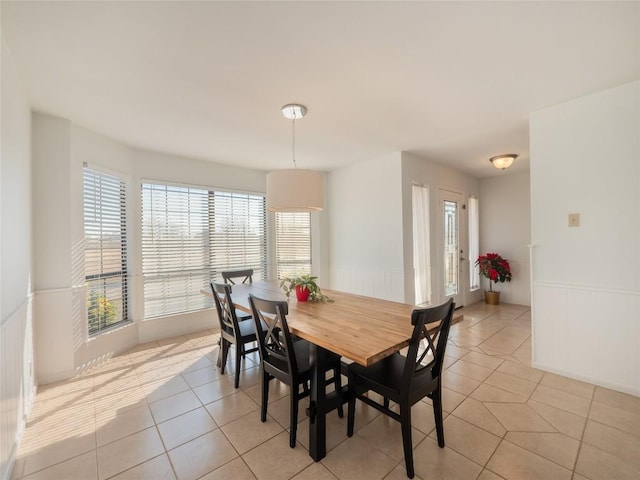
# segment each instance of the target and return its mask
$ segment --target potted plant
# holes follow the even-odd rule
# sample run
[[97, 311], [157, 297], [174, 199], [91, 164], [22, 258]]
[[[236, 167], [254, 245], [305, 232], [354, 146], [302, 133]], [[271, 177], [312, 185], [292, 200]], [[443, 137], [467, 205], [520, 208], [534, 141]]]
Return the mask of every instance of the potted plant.
[[485, 291], [485, 303], [492, 305], [498, 305], [500, 292], [493, 290], [493, 283], [510, 282], [512, 277], [509, 262], [496, 253], [487, 253], [487, 254], [479, 256], [475, 265], [479, 267], [479, 273], [483, 276], [489, 279], [490, 291]]
[[284, 291], [288, 300], [292, 291], [296, 291], [296, 297], [298, 301], [321, 302], [332, 302], [334, 301], [322, 293], [320, 287], [316, 284], [317, 276], [307, 275], [304, 275], [292, 278], [287, 277], [281, 280], [280, 286]]

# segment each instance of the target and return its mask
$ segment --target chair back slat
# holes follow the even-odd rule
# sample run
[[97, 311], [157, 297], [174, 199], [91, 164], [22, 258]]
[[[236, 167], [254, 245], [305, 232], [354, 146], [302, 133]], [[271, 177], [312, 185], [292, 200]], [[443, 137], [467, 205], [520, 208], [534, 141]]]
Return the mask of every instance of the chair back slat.
[[244, 269], [242, 270], [225, 271], [221, 272], [224, 282], [232, 285], [236, 284], [237, 279], [242, 279], [241, 284], [248, 284], [252, 283], [252, 278], [254, 271], [253, 269]]
[[261, 361], [282, 368], [283, 366], [290, 375], [296, 375], [298, 371], [296, 358], [292, 339], [286, 318], [288, 311], [288, 302], [266, 300], [250, 295], [249, 299], [253, 314], [258, 340], [260, 357]]
[[[409, 392], [415, 378], [422, 375], [428, 374], [434, 379], [440, 376], [442, 369], [448, 336], [455, 305], [452, 299], [441, 305], [422, 309], [417, 309], [412, 312], [411, 322], [414, 328], [407, 352], [403, 376], [402, 387]], [[436, 322], [440, 322], [436, 328], [428, 328]]]

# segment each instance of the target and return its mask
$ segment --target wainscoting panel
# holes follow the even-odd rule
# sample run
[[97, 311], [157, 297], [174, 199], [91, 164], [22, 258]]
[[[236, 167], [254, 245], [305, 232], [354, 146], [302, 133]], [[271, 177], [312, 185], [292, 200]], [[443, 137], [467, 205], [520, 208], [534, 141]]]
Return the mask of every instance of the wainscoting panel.
[[384, 270], [377, 270], [352, 267], [345, 267], [332, 265], [330, 268], [331, 275], [329, 288], [355, 294], [400, 302], [404, 302], [404, 274], [402, 271]]
[[0, 413], [0, 479], [9, 480], [15, 458], [15, 454], [23, 433], [27, 416], [29, 412], [35, 393], [33, 370], [33, 346], [31, 297], [28, 297], [14, 314], [8, 318], [0, 326], [0, 369], [0, 400], [1, 404]]
[[532, 329], [533, 362], [536, 367], [624, 392], [640, 396], [640, 292], [632, 291], [621, 292], [580, 286], [536, 283], [533, 288]]

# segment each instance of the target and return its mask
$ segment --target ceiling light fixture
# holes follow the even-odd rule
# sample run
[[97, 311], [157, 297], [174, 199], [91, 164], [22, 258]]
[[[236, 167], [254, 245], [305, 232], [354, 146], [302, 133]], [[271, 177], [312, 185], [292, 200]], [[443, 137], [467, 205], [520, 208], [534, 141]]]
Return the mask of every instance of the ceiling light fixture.
[[496, 156], [490, 158], [490, 161], [496, 168], [504, 170], [505, 169], [512, 165], [512, 164], [518, 155], [516, 154], [505, 154]]
[[292, 143], [293, 169], [277, 170], [267, 174], [266, 182], [267, 210], [272, 211], [305, 212], [323, 211], [323, 177], [322, 173], [309, 170], [298, 169], [295, 156], [295, 121], [304, 117], [307, 111], [305, 106], [297, 104], [288, 104], [282, 107], [282, 114], [288, 119], [292, 120]]

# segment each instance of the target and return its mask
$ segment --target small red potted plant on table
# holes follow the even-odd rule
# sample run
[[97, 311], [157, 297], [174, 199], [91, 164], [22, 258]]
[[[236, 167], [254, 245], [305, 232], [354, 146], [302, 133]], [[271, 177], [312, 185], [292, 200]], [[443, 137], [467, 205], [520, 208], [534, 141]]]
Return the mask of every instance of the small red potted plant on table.
[[509, 262], [496, 253], [488, 253], [478, 257], [476, 264], [479, 268], [479, 273], [483, 276], [489, 279], [489, 290], [485, 292], [485, 303], [492, 305], [498, 305], [500, 292], [493, 290], [493, 283], [510, 282], [512, 277]]

